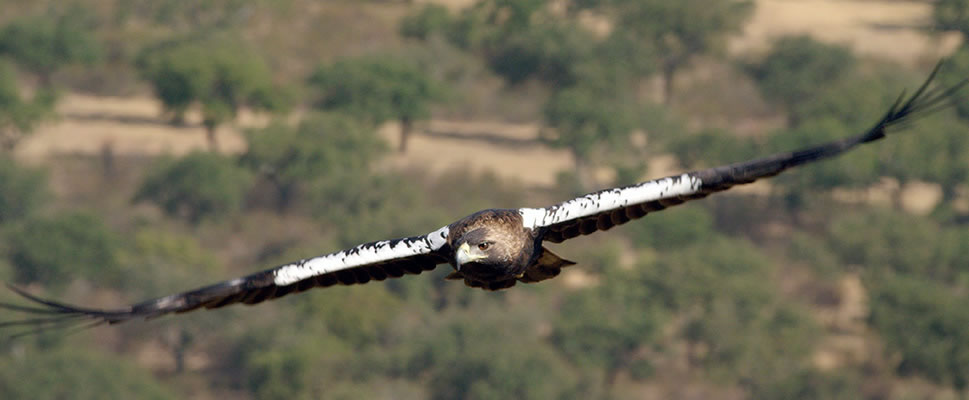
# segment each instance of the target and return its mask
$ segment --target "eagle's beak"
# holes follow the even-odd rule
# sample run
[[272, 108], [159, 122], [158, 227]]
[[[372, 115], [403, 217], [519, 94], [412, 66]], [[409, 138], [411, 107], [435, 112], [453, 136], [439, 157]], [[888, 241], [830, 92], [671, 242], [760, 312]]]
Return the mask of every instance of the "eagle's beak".
[[468, 243], [466, 242], [459, 246], [455, 255], [457, 269], [459, 272], [462, 265], [486, 258], [488, 256], [479, 252], [478, 254], [472, 254], [472, 250]]

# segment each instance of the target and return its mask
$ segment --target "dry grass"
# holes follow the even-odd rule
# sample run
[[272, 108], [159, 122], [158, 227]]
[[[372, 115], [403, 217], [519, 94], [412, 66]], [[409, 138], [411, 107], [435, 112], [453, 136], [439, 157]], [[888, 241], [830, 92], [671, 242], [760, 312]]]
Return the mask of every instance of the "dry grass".
[[784, 35], [807, 34], [821, 40], [847, 45], [860, 54], [882, 58], [911, 65], [922, 60], [934, 60], [951, 52], [960, 43], [957, 35], [947, 35], [932, 37], [925, 35], [924, 29], [931, 21], [931, 3], [923, 1], [796, 0], [756, 0], [757, 7], [751, 22], [747, 26], [743, 35], [731, 44], [732, 52], [756, 52], [765, 49], [772, 38]]

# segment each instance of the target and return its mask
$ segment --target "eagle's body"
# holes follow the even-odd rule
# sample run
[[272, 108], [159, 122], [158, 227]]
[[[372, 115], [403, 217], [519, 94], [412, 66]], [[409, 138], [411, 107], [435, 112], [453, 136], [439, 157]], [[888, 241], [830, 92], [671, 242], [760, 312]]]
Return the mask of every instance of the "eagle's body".
[[561, 269], [575, 263], [560, 258], [543, 246], [545, 242], [558, 243], [577, 236], [603, 231], [662, 209], [780, 173], [789, 168], [836, 156], [859, 145], [884, 138], [888, 128], [951, 105], [950, 96], [966, 85], [966, 80], [946, 89], [927, 89], [938, 68], [908, 100], [901, 98], [867, 131], [855, 136], [796, 151], [777, 154], [760, 159], [696, 171], [628, 186], [595, 192], [545, 208], [491, 209], [480, 211], [424, 235], [368, 243], [321, 256], [301, 260], [228, 281], [112, 310], [85, 308], [38, 298], [15, 287], [10, 288], [36, 304], [32, 306], [0, 303], [0, 308], [42, 316], [0, 323], [0, 327], [31, 326], [30, 332], [83, 324], [117, 323], [139, 318], [152, 318], [171, 313], [180, 313], [202, 308], [216, 308], [235, 303], [253, 304], [316, 287], [358, 284], [421, 273], [442, 264], [450, 264], [454, 270], [447, 279], [463, 280], [466, 285], [491, 290], [507, 289], [518, 282], [532, 283], [555, 277]]
[[450, 248], [457, 249], [465, 242], [471, 248], [490, 242], [488, 251], [494, 255], [487, 260], [475, 261], [460, 265], [456, 259], [452, 259], [452, 266], [456, 269], [451, 278], [463, 278], [469, 286], [489, 287], [488, 284], [495, 284], [512, 281], [523, 274], [527, 268], [535, 262], [539, 254], [536, 249], [541, 249], [541, 237], [534, 231], [524, 227], [521, 216], [517, 210], [503, 209], [490, 209], [480, 211], [459, 220], [449, 226], [450, 233], [448, 243]]

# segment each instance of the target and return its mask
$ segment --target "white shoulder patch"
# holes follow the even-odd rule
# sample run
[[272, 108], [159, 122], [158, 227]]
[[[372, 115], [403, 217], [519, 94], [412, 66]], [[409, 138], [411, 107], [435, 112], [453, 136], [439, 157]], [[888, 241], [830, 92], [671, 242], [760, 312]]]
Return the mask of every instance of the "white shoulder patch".
[[278, 286], [285, 286], [312, 277], [327, 273], [370, 264], [400, 258], [429, 253], [439, 249], [446, 243], [449, 231], [448, 225], [425, 235], [393, 240], [381, 241], [359, 245], [349, 249], [313, 258], [305, 259], [295, 263], [282, 266], [274, 271], [274, 283]]
[[699, 178], [686, 174], [678, 176], [659, 179], [623, 188], [609, 189], [589, 194], [546, 208], [522, 208], [518, 210], [523, 219], [524, 227], [531, 229], [553, 225], [558, 223], [636, 204], [678, 196], [696, 193], [703, 184]]

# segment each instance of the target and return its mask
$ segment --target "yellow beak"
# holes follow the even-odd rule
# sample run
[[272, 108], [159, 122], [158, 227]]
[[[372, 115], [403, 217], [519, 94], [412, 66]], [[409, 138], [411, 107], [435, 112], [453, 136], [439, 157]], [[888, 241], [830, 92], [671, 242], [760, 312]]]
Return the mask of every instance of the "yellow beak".
[[455, 257], [457, 269], [460, 271], [460, 267], [465, 264], [469, 263], [486, 258], [488, 256], [480, 253], [476, 254], [472, 254], [472, 250], [468, 243], [466, 242], [459, 246], [456, 252]]

